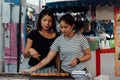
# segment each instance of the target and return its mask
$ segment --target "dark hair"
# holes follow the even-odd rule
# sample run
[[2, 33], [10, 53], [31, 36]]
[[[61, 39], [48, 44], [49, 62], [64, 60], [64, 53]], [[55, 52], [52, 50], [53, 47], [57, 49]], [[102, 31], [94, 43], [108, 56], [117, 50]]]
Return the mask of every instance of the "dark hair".
[[66, 21], [64, 22], [72, 26], [74, 23], [75, 25], [75, 20], [73, 16], [67, 13], [67, 14], [64, 15], [60, 18], [59, 22], [63, 21], [61, 20]]
[[78, 20], [80, 21], [76, 21], [75, 26], [75, 32], [77, 33], [79, 30], [84, 29], [85, 23], [84, 21]]
[[36, 22], [37, 30], [42, 30], [42, 28], [41, 23], [40, 23], [42, 18], [46, 15], [48, 15], [52, 17], [52, 26], [50, 30], [52, 30], [56, 32], [57, 32], [56, 27], [55, 17], [53, 13], [50, 9], [43, 9], [40, 13], [38, 17], [37, 24]]

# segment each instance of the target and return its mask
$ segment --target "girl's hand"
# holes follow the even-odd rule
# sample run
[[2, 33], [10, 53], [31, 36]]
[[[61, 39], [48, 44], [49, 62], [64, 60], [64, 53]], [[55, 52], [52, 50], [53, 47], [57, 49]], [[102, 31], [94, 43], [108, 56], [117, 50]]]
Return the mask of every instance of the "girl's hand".
[[73, 66], [77, 65], [77, 59], [75, 58], [70, 62], [69, 66], [73, 67]]
[[33, 73], [34, 71], [31, 69], [27, 69], [29, 70], [24, 70], [20, 71], [20, 73], [29, 74]]
[[31, 48], [29, 49], [30, 55], [34, 58], [39, 60], [37, 61], [41, 60], [39, 59], [40, 55], [35, 49]]

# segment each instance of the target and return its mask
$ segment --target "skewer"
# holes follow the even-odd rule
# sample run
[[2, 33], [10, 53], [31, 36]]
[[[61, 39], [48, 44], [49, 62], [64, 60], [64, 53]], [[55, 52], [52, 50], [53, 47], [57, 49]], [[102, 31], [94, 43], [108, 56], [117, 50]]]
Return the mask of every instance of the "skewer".
[[69, 76], [69, 73], [63, 73], [65, 72], [61, 73], [32, 73], [31, 76], [60, 76], [64, 77], [65, 76]]

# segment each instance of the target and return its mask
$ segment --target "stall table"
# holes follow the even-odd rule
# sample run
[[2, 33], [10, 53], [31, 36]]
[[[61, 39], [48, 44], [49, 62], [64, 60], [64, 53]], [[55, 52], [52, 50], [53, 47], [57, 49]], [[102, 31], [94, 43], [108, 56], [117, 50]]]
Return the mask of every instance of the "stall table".
[[70, 76], [63, 76], [65, 77], [59, 76], [32, 76], [29, 74], [13, 73], [0, 73], [0, 80], [74, 80], [74, 78]]

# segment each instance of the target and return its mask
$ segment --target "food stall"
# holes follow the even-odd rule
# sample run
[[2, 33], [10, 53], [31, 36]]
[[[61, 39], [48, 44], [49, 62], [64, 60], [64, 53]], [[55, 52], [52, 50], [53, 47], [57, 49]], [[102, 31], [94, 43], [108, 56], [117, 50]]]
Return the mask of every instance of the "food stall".
[[[88, 17], [93, 20], [95, 19], [95, 15], [97, 14], [94, 13], [95, 8], [93, 7], [88, 8], [90, 7], [88, 6], [94, 5], [92, 6], [97, 6], [97, 5], [101, 6], [105, 6], [107, 3], [107, 5], [111, 5], [116, 4], [114, 5], [119, 5], [117, 1], [115, 0], [97, 0], [95, 3], [95, 0], [76, 0], [72, 1], [66, 1], [56, 2], [52, 2], [46, 3], [46, 5], [47, 7], [52, 9], [52, 10], [56, 12], [55, 13], [59, 12], [57, 13], [66, 12], [67, 10], [69, 11], [73, 11], [74, 13], [76, 12], [80, 12], [84, 11], [86, 15], [86, 13], [87, 13], [89, 9], [92, 10], [92, 13], [90, 12], [91, 17]], [[101, 74], [102, 74], [101, 69], [101, 55], [105, 53], [107, 54], [110, 53], [115, 53], [115, 50], [112, 44], [112, 50], [111, 48], [109, 49], [101, 49], [99, 45], [99, 41], [96, 40], [95, 42], [89, 42], [90, 47], [92, 51], [92, 60], [90, 61], [90, 65], [88, 60], [88, 64], [87, 62], [90, 71], [92, 72], [93, 69], [93, 77], [97, 76]], [[27, 79], [40, 79], [38, 80], [50, 79], [55, 80], [53, 79], [62, 80], [64, 79], [65, 80], [69, 79], [67, 80], [72, 80], [74, 79], [70, 76], [64, 77], [66, 76], [62, 77], [64, 76], [43, 76], [37, 77], [26, 74], [12, 73], [1, 73], [0, 76], [1, 79], [7, 79], [5, 78], [10, 79], [21, 79], [21, 78], [29, 80]], [[112, 78], [114, 74], [115, 73], [113, 73]], [[111, 61], [114, 59], [110, 60]], [[92, 64], [92, 68], [91, 66]], [[112, 80], [114, 80], [113, 78]], [[112, 55], [113, 57], [113, 54]], [[93, 60], [95, 61], [92, 61]], [[94, 66], [96, 67], [93, 67]], [[6, 77], [3, 77], [4, 76]]]
[[[87, 0], [71, 1], [73, 0], [69, 1], [65, 1], [61, 0], [63, 1], [51, 2], [53, 1], [46, 3], [46, 6], [51, 9], [56, 13], [65, 13], [70, 11], [71, 12], [79, 14], [77, 13], [81, 12], [79, 13], [83, 12], [88, 15], [89, 15], [89, 17], [87, 16], [84, 18], [88, 18], [94, 21], [95, 20], [113, 20], [114, 22], [114, 6], [118, 6], [119, 5], [119, 1], [115, 0], [117, 1], [111, 0], [96, 0], [98, 1], [94, 0]], [[111, 78], [111, 80], [115, 80], [117, 78], [114, 75], [115, 58], [114, 60], [115, 53], [115, 42], [114, 38], [112, 38], [107, 41], [107, 46], [106, 44], [106, 40], [105, 43], [106, 46], [100, 45], [102, 44], [99, 38], [97, 38], [101, 36], [96, 36], [98, 37], [93, 37], [97, 39], [93, 42], [89, 42], [92, 57], [90, 61], [87, 62], [87, 65], [89, 70], [93, 76], [94, 77], [98, 76], [102, 74], [104, 75], [105, 74], [110, 76]], [[111, 70], [107, 70], [107, 65], [105, 65], [109, 63], [112, 66], [108, 66], [112, 69]], [[109, 60], [104, 60], [107, 59]], [[109, 42], [109, 46], [108, 44]], [[114, 25], [113, 26], [114, 28]]]

